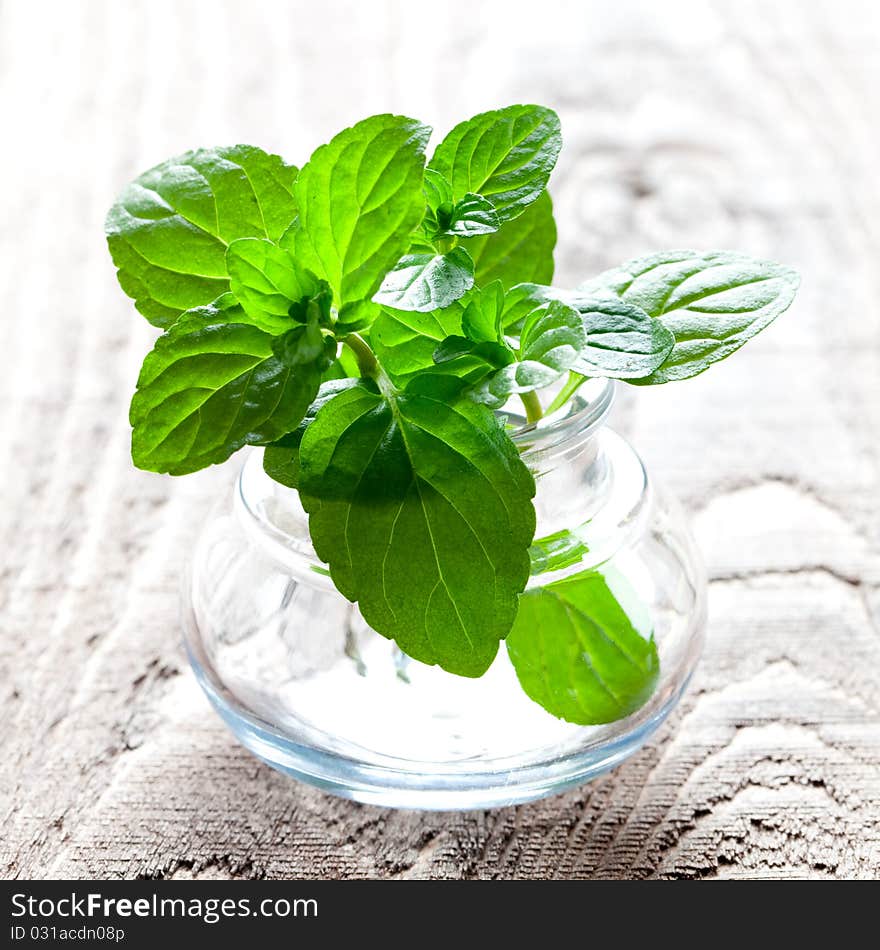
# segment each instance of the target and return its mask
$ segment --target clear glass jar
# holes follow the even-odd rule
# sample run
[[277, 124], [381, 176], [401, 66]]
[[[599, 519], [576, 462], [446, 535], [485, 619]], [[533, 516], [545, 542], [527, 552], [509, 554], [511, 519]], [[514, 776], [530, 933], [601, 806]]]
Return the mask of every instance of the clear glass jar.
[[583, 782], [617, 765], [642, 745], [680, 699], [700, 653], [705, 619], [705, 581], [700, 559], [679, 509], [657, 492], [633, 448], [604, 424], [613, 396], [613, 384], [597, 379], [584, 385], [569, 406], [533, 426], [506, 412], [514, 440], [536, 478], [537, 539], [552, 538], [534, 549], [532, 587], [602, 564], [622, 573], [651, 614], [661, 664], [658, 686], [648, 703], [628, 718], [603, 726], [579, 727], [554, 718], [523, 694], [503, 644], [490, 670], [480, 679], [461, 678], [410, 659], [365, 624], [357, 609], [337, 592], [310, 544], [307, 518], [295, 492], [276, 483], [263, 473], [259, 449], [247, 457], [231, 497], [224, 498], [207, 522], [194, 549], [183, 584], [183, 620], [188, 654], [203, 689], [241, 743], [269, 764], [301, 780], [358, 801], [405, 808], [464, 809], [506, 805], [544, 796]]

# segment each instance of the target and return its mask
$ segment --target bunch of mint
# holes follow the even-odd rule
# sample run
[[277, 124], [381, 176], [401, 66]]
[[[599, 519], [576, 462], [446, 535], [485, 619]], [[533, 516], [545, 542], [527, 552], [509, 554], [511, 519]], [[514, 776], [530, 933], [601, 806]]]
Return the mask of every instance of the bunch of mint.
[[472, 678], [489, 668], [503, 638], [525, 692], [554, 715], [579, 723], [607, 722], [630, 714], [650, 697], [660, 668], [652, 632], [601, 567], [523, 592], [546, 539], [535, 540], [534, 482], [496, 410], [518, 395], [532, 423], [545, 413], [540, 392], [553, 385], [552, 411], [560, 407], [587, 377], [610, 377], [647, 385], [689, 378], [733, 352], [790, 305], [798, 283], [791, 269], [735, 253], [674, 251], [638, 259], [567, 292], [550, 287], [556, 231], [546, 186], [562, 146], [559, 119], [551, 109], [517, 104], [462, 122], [425, 158], [430, 129], [411, 118], [381, 114], [358, 123], [316, 150], [301, 170], [250, 145], [198, 150], [165, 162], [140, 176], [124, 190], [107, 218], [107, 236], [121, 286], [148, 320], [164, 331], [144, 361], [131, 407], [133, 461], [142, 469], [181, 475], [223, 461], [244, 445], [261, 445], [268, 475], [300, 492], [315, 549], [342, 595], [358, 604], [367, 623], [415, 659]]

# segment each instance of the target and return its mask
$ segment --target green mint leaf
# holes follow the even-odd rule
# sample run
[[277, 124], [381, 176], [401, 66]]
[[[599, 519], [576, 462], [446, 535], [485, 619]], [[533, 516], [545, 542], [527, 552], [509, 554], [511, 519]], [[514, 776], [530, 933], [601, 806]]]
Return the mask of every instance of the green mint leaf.
[[559, 378], [559, 373], [541, 363], [528, 361], [516, 361], [491, 374], [473, 387], [472, 396], [476, 401], [494, 409], [502, 407], [512, 395], [534, 391], [549, 385]]
[[298, 367], [315, 364], [322, 375], [336, 360], [337, 343], [333, 335], [324, 335], [316, 322], [311, 322], [307, 325], [294, 327], [282, 335], [273, 337], [271, 345], [273, 353], [287, 366]]
[[[375, 295], [386, 272], [407, 252], [411, 234], [423, 217], [425, 205], [423, 190], [424, 149], [431, 130], [416, 121], [402, 116], [376, 115], [336, 135], [329, 143], [316, 150], [297, 178], [295, 190], [299, 212], [298, 224], [281, 239], [302, 265], [330, 284], [341, 320], [349, 326], [361, 325], [378, 315], [379, 309], [363, 305]], [[352, 307], [358, 316], [352, 320]]]
[[506, 306], [506, 297], [501, 281], [494, 281], [472, 297], [465, 310], [462, 319], [462, 330], [465, 336], [475, 342], [499, 342], [503, 339], [504, 317]]
[[490, 199], [500, 222], [511, 221], [538, 199], [545, 188], [558, 156], [562, 141], [558, 116], [550, 109], [533, 105], [514, 105], [481, 114], [457, 125], [438, 146], [429, 164], [431, 169], [443, 175], [451, 185], [453, 200], [459, 202], [470, 192]]
[[528, 549], [534, 531], [533, 480], [501, 424], [487, 408], [456, 396], [461, 384], [447, 377], [421, 376], [405, 392], [382, 395], [369, 381], [360, 381], [325, 404], [305, 432], [300, 447], [299, 493], [310, 518], [310, 533], [319, 557], [328, 564], [337, 589], [359, 605], [366, 622], [414, 658], [464, 676], [479, 676], [488, 668], [516, 615], [517, 593], [523, 589], [529, 573]]
[[468, 193], [453, 207], [449, 223], [443, 233], [454, 236], [463, 237], [468, 237], [493, 233], [499, 229], [501, 223], [491, 201], [480, 195]]
[[196, 150], [166, 161], [142, 174], [123, 190], [107, 216], [105, 230], [121, 288], [134, 299], [137, 309], [153, 324], [163, 328], [171, 325], [183, 311], [209, 303], [229, 289], [225, 257], [229, 243], [243, 237], [278, 239], [297, 213], [292, 192], [297, 168], [252, 146], [238, 146]]
[[529, 392], [546, 386], [554, 382], [575, 364], [586, 345], [586, 337], [580, 313], [556, 299], [534, 309], [524, 320], [517, 362], [505, 366], [474, 387], [472, 393], [475, 400], [497, 408], [503, 405], [513, 394]]
[[265, 472], [275, 481], [287, 487], [294, 489], [298, 488], [299, 470], [299, 445], [301, 441], [302, 435], [298, 429], [293, 432], [287, 434], [264, 448], [263, 467]]
[[412, 254], [404, 256], [387, 274], [372, 301], [376, 303], [400, 310], [427, 312], [444, 308], [461, 298], [474, 284], [474, 265], [467, 251], [459, 246], [443, 254]]
[[441, 364], [455, 360], [473, 353], [475, 343], [467, 337], [458, 335], [453, 335], [444, 339], [436, 348], [433, 353], [433, 360], [435, 364]]
[[661, 321], [653, 319], [639, 307], [618, 298], [576, 293], [561, 296], [563, 300], [580, 313], [585, 333], [583, 346], [570, 368], [583, 375], [634, 380], [648, 376], [664, 363], [672, 350], [676, 338]]
[[582, 289], [591, 292], [606, 290], [641, 308], [664, 325], [674, 336], [676, 342], [661, 366], [645, 378], [632, 380], [636, 384], [656, 384], [689, 378], [706, 370], [711, 364], [727, 357], [768, 325], [792, 303], [799, 283], [798, 274], [790, 267], [736, 253], [721, 251], [666, 251], [634, 260], [587, 283]]
[[423, 189], [428, 210], [436, 214], [443, 209], [450, 215], [454, 205], [451, 186], [443, 174], [427, 166], [424, 173]]
[[[475, 343], [472, 339], [462, 336], [451, 336], [444, 339], [435, 350], [433, 356], [434, 361], [438, 366], [470, 356], [485, 363], [485, 369], [478, 375], [484, 375], [492, 369], [506, 366], [514, 362], [516, 358], [510, 347], [502, 343], [491, 342], [487, 341]], [[477, 378], [474, 372], [467, 372], [467, 379], [471, 381]]]
[[530, 550], [531, 570], [532, 576], [546, 574], [579, 564], [589, 552], [589, 548], [576, 532], [566, 529], [561, 530], [534, 540]]
[[509, 656], [525, 693], [556, 717], [579, 725], [610, 723], [632, 714], [648, 700], [655, 688], [659, 672], [659, 659], [648, 618], [621, 576], [608, 570], [584, 572], [522, 594], [518, 614], [506, 643]]
[[552, 202], [548, 193], [544, 192], [539, 199], [517, 218], [505, 224], [494, 234], [473, 237], [463, 240], [461, 246], [466, 247], [474, 262], [476, 285], [483, 286], [500, 279], [506, 289], [523, 282], [550, 284], [554, 270], [553, 255], [557, 235], [552, 209]]
[[231, 290], [255, 325], [271, 333], [279, 333], [290, 329], [295, 319], [302, 319], [305, 313], [291, 313], [292, 305], [306, 299], [316, 297], [326, 285], [301, 267], [290, 252], [266, 239], [244, 238], [232, 242], [226, 252], [226, 258]]
[[505, 333], [516, 335], [521, 335], [525, 319], [537, 309], [555, 300], [561, 300], [564, 304], [573, 305], [552, 287], [534, 283], [520, 283], [505, 292], [502, 319], [503, 328]]
[[525, 318], [520, 339], [521, 360], [537, 362], [556, 371], [560, 375], [574, 366], [585, 347], [586, 335], [582, 318], [578, 311], [559, 301], [554, 300], [536, 309]]
[[449, 336], [462, 336], [462, 316], [464, 309], [462, 301], [458, 301], [441, 310], [425, 313], [385, 309], [370, 329], [370, 340], [383, 369], [401, 386], [418, 373], [428, 370], [464, 377], [474, 370], [483, 375], [486, 369], [482, 360], [468, 356], [435, 367], [433, 356], [438, 344]]
[[368, 329], [381, 314], [381, 308], [370, 300], [354, 301], [344, 305], [338, 313], [335, 329], [338, 335], [342, 335], [353, 332], [358, 332]]
[[[296, 427], [315, 396], [325, 362], [286, 361], [277, 355], [278, 340], [251, 322], [229, 293], [213, 304], [187, 311], [159, 338], [144, 362], [130, 409], [133, 462], [141, 469], [180, 475], [223, 461], [244, 445], [273, 441]], [[289, 356], [297, 354], [296, 341], [289, 341]]]
[[341, 347], [336, 358], [331, 365], [322, 375], [322, 383], [339, 379], [352, 378], [358, 378], [361, 374], [356, 358], [352, 352], [346, 347]]
[[306, 429], [315, 418], [320, 408], [339, 393], [356, 384], [357, 379], [339, 378], [322, 383], [314, 400], [295, 429], [273, 442], [265, 446], [263, 457], [263, 469], [275, 481], [290, 488], [298, 489], [300, 472], [299, 447]]

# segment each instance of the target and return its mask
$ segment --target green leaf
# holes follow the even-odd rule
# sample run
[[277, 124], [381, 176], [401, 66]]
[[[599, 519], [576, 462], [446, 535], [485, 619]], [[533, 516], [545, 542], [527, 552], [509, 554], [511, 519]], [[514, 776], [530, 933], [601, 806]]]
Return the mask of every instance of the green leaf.
[[453, 200], [457, 203], [469, 193], [478, 194], [490, 200], [501, 223], [512, 220], [538, 199], [545, 188], [558, 156], [562, 142], [558, 116], [550, 109], [534, 105], [515, 105], [481, 114], [457, 125], [438, 146], [428, 166], [443, 175], [451, 185]]
[[473, 295], [466, 308], [462, 317], [462, 330], [465, 336], [475, 342], [499, 342], [503, 339], [504, 317], [506, 306], [506, 298], [501, 281], [495, 281], [481, 289], [479, 293]]
[[321, 380], [325, 382], [338, 379], [351, 378], [358, 378], [361, 374], [355, 355], [346, 347], [341, 347], [338, 351], [337, 357], [331, 365], [324, 373]]
[[321, 375], [331, 366], [336, 358], [337, 344], [335, 339], [331, 334], [324, 335], [316, 322], [310, 322], [309, 324], [296, 326], [282, 335], [273, 337], [272, 342], [273, 353], [286, 365], [292, 367], [300, 367], [315, 363], [319, 365]]
[[441, 237], [468, 237], [497, 231], [501, 223], [491, 201], [477, 194], [467, 193], [457, 203], [453, 202], [451, 186], [441, 174], [428, 167], [425, 171], [424, 188], [427, 207], [420, 234], [416, 236], [417, 245], [423, 242], [431, 245]]
[[606, 569], [586, 572], [528, 591], [521, 596], [518, 615], [506, 642], [508, 653], [525, 693], [554, 716], [583, 726], [612, 722], [632, 714], [647, 701], [655, 689], [660, 667], [649, 616], [621, 575]]
[[279, 333], [292, 328], [296, 316], [291, 315], [291, 305], [317, 295], [325, 284], [301, 267], [290, 252], [266, 239], [244, 238], [232, 242], [226, 252], [226, 258], [231, 290], [255, 325], [271, 333]]
[[575, 364], [587, 344], [580, 313], [558, 300], [553, 300], [534, 309], [525, 319], [521, 336], [518, 360], [494, 373], [473, 389], [474, 399], [494, 407], [502, 406], [511, 395], [535, 390], [551, 384]]
[[[484, 362], [486, 367], [480, 375], [484, 375], [492, 369], [507, 366], [514, 362], [516, 358], [512, 350], [506, 344], [487, 341], [475, 343], [472, 339], [462, 336], [449, 336], [441, 342], [434, 352], [433, 357], [435, 363], [441, 365], [468, 356], [472, 356]], [[473, 381], [474, 377], [469, 371], [468, 379]]]
[[[298, 177], [295, 190], [299, 212], [299, 224], [285, 235], [282, 244], [291, 248], [299, 263], [330, 284], [342, 320], [347, 308], [357, 307], [359, 325], [378, 314], [378, 308], [363, 308], [378, 289], [386, 272], [393, 267], [409, 247], [410, 235], [422, 219], [425, 205], [423, 190], [424, 148], [431, 130], [416, 121], [402, 116], [382, 115], [370, 117], [334, 137], [330, 143], [316, 150]], [[353, 323], [349, 315], [344, 322]]]
[[475, 345], [472, 340], [467, 337], [458, 335], [452, 335], [445, 338], [434, 350], [433, 357], [435, 364], [440, 364], [454, 360], [473, 353]]
[[519, 283], [549, 284], [552, 280], [554, 268], [553, 253], [557, 237], [550, 196], [546, 191], [538, 200], [516, 219], [505, 224], [494, 234], [463, 239], [461, 246], [467, 248], [474, 262], [476, 285], [482, 287], [497, 279], [508, 289]]
[[264, 471], [275, 481], [287, 487], [294, 489], [298, 488], [299, 468], [299, 446], [302, 436], [299, 428], [293, 432], [289, 433], [265, 447], [263, 458]]
[[351, 302], [343, 306], [339, 312], [335, 329], [338, 335], [362, 331], [369, 328], [381, 313], [381, 308], [370, 300]]
[[800, 279], [793, 268], [733, 252], [685, 250], [660, 253], [637, 259], [589, 281], [582, 289], [592, 292], [604, 289], [641, 308], [664, 325], [675, 337], [674, 347], [659, 368], [645, 378], [632, 381], [637, 384], [655, 384], [688, 378], [703, 372], [713, 363], [727, 357], [768, 325], [792, 304]]
[[154, 325], [167, 328], [185, 310], [209, 303], [229, 289], [225, 257], [229, 243], [243, 237], [278, 239], [297, 213], [292, 192], [297, 168], [250, 145], [195, 150], [161, 163], [138, 177], [123, 190], [107, 216], [105, 228], [110, 251], [124, 292], [134, 299], [137, 309]]
[[423, 188], [428, 209], [436, 214], [441, 208], [447, 208], [450, 212], [454, 205], [451, 186], [446, 177], [428, 166], [424, 173]]
[[535, 576], [560, 570], [580, 563], [589, 552], [589, 548], [576, 532], [565, 528], [548, 535], [534, 540], [530, 549], [531, 573]]
[[306, 429], [315, 418], [320, 408], [339, 393], [356, 384], [358, 380], [351, 378], [340, 378], [322, 383], [314, 400], [295, 429], [273, 442], [265, 446], [263, 457], [263, 469], [275, 481], [290, 488], [298, 489], [300, 472], [299, 447]]
[[[243, 445], [273, 441], [296, 427], [317, 392], [320, 376], [327, 362], [320, 358], [303, 364], [296, 341], [272, 336], [253, 324], [229, 293], [213, 304], [188, 311], [158, 339], [144, 362], [130, 409], [133, 462], [141, 469], [180, 475], [223, 461]], [[295, 329], [303, 346], [313, 345], [302, 327]]]
[[449, 223], [444, 233], [460, 237], [468, 237], [493, 233], [499, 229], [501, 223], [492, 202], [480, 195], [468, 193], [454, 206]]
[[458, 246], [442, 255], [424, 254], [406, 255], [389, 271], [377, 293], [373, 297], [374, 302], [400, 310], [426, 312], [445, 308], [463, 296], [474, 284], [474, 265], [467, 251]]
[[651, 374], [667, 359], [675, 342], [674, 336], [661, 321], [653, 319], [639, 307], [620, 299], [586, 295], [576, 293], [562, 298], [580, 313], [585, 333], [584, 346], [570, 367], [584, 376], [598, 376], [633, 380]]
[[463, 377], [473, 370], [483, 371], [483, 360], [468, 356], [456, 361], [444, 363], [442, 367], [434, 365], [434, 353], [438, 345], [447, 337], [462, 334], [462, 315], [465, 308], [460, 300], [442, 310], [426, 313], [385, 309], [372, 326], [370, 332], [370, 341], [379, 360], [386, 372], [399, 384], [403, 384], [414, 375], [425, 370], [447, 373]]
[[537, 362], [561, 374], [573, 366], [584, 350], [586, 340], [584, 327], [580, 314], [573, 308], [559, 301], [553, 300], [531, 312], [525, 319], [520, 339], [520, 356], [523, 361]]
[[300, 494], [310, 518], [310, 533], [319, 557], [328, 564], [337, 589], [359, 605], [366, 622], [414, 658], [464, 676], [479, 676], [488, 668], [516, 615], [517, 593], [523, 589], [529, 573], [528, 549], [534, 531], [533, 480], [499, 421], [487, 408], [457, 397], [461, 384], [447, 377], [421, 376], [403, 393], [382, 394], [369, 381], [360, 381], [322, 406], [300, 444]]

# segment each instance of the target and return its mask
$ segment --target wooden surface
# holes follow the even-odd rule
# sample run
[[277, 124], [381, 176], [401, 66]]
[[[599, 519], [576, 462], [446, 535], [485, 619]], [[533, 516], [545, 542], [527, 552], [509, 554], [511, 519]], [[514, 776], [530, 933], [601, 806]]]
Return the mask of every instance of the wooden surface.
[[[2, 118], [0, 246], [0, 419], [3, 490], [0, 512], [0, 763], [0, 875], [10, 877], [871, 877], [880, 871], [880, 340], [878, 253], [880, 246], [880, 13], [871, 2], [509, 3], [423, 3], [97, 2], [0, 2], [0, 114]], [[510, 101], [545, 101], [561, 113], [567, 146], [552, 185], [561, 223], [557, 275], [563, 285], [649, 249], [674, 246], [726, 246], [778, 258], [799, 267], [804, 283], [795, 309], [733, 359], [692, 382], [623, 393], [615, 421], [691, 514], [711, 572], [709, 645], [694, 685], [674, 720], [635, 759], [581, 790], [529, 806], [459, 815], [397, 813], [338, 801], [273, 773], [237, 746], [203, 699], [181, 653], [177, 627], [177, 579], [182, 557], [207, 507], [232, 476], [231, 466], [176, 480], [135, 472], [128, 458], [127, 400], [153, 332], [120, 293], [103, 243], [102, 218], [117, 188], [143, 168], [194, 145], [252, 142], [299, 161], [340, 127], [372, 112], [403, 111], [444, 129], [459, 118]]]

